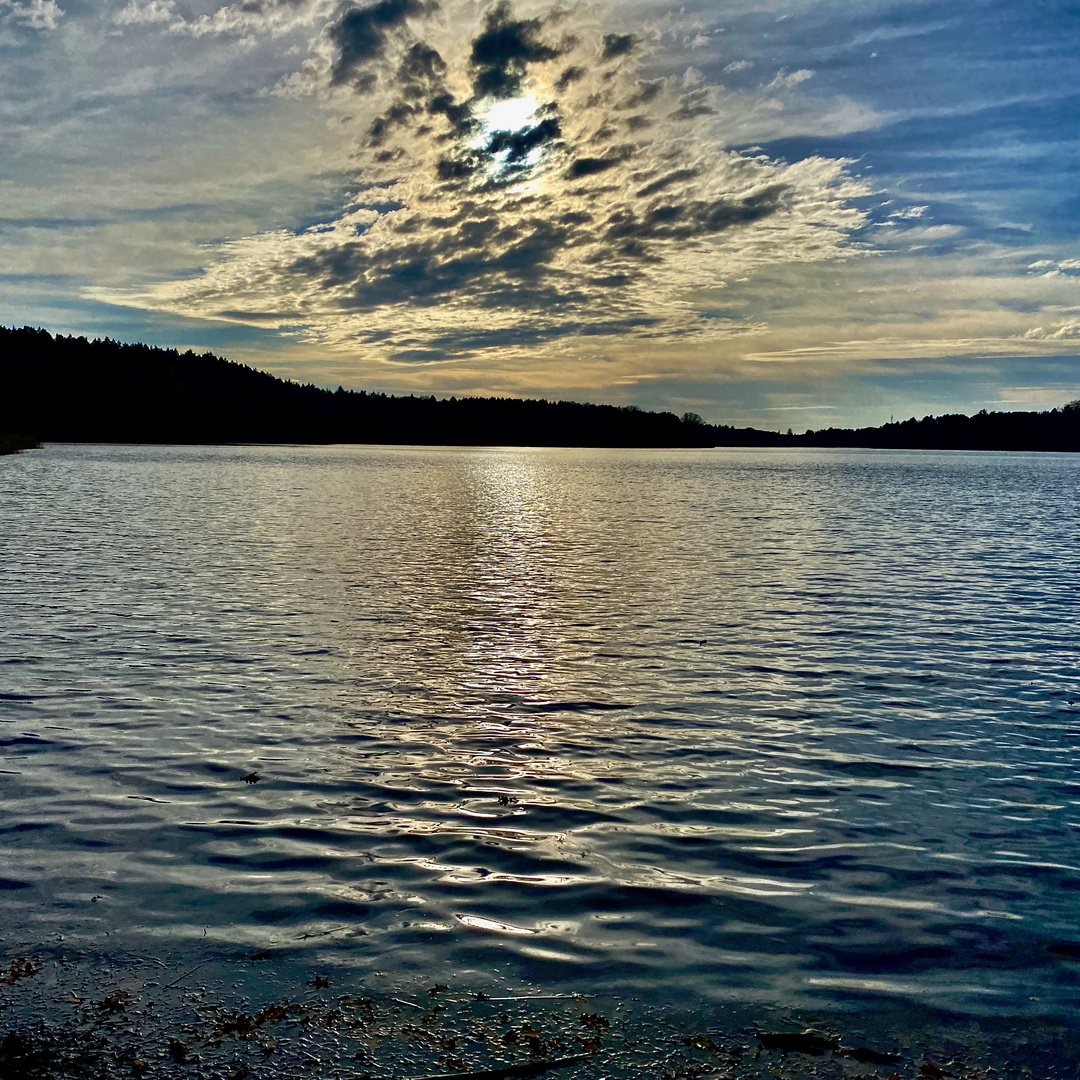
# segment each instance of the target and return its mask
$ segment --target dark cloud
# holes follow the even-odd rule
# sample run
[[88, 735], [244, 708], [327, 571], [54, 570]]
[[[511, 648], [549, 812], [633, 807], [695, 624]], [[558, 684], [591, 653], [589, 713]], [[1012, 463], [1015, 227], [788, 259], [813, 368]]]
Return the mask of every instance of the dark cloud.
[[416, 113], [415, 107], [399, 102], [391, 106], [383, 115], [376, 118], [369, 127], [369, 141], [372, 146], [378, 146], [384, 141], [392, 129], [405, 123]]
[[619, 160], [615, 158], [581, 157], [572, 162], [567, 171], [567, 178], [576, 179], [605, 172], [619, 164]]
[[[542, 37], [547, 20], [516, 18], [505, 1], [489, 11], [471, 43], [468, 59], [473, 97], [458, 102], [446, 87], [447, 65], [440, 53], [422, 41], [409, 45], [396, 69], [397, 100], [370, 127], [373, 144], [420, 117], [444, 116], [450, 129], [428, 145], [451, 144], [431, 158], [438, 190], [459, 201], [454, 212], [395, 214], [379, 245], [355, 241], [294, 261], [288, 272], [334, 293], [339, 309], [358, 313], [405, 303], [433, 309], [466, 297], [473, 309], [508, 310], [545, 316], [556, 310], [583, 320], [574, 330], [552, 330], [546, 317], [539, 328], [513, 330], [519, 343], [572, 333], [602, 333], [608, 319], [583, 314], [601, 304], [620, 311], [620, 296], [664, 264], [670, 252], [734, 226], [759, 220], [781, 210], [788, 190], [778, 183], [740, 196], [692, 198], [700, 168], [666, 168], [652, 155], [647, 155], [635, 196], [621, 195], [622, 183], [566, 190], [566, 196], [605, 200], [608, 209], [598, 215], [585, 208], [530, 211], [552, 198], [557, 176], [570, 183], [611, 172], [645, 150], [634, 141], [618, 142], [620, 131], [644, 129], [654, 123], [648, 109], [668, 87], [664, 79], [645, 81], [617, 70], [611, 89], [574, 106], [577, 115], [595, 110], [601, 122], [588, 136], [577, 135], [577, 155], [565, 141], [565, 122], [554, 102], [540, 103], [532, 119], [518, 128], [490, 131], [482, 141], [476, 140], [491, 100], [522, 94], [530, 65], [557, 59], [563, 52]], [[488, 347], [480, 332], [413, 344], [398, 336], [397, 360], [421, 362]], [[385, 43], [372, 41], [372, 30], [406, 19], [422, 0], [385, 0], [365, 10], [366, 52], [355, 43], [350, 55], [358, 64]], [[603, 36], [601, 58], [611, 60], [633, 53], [640, 41], [633, 34]], [[550, 177], [543, 197], [510, 195], [514, 185], [534, 170]], [[555, 85], [561, 91], [590, 76], [584, 65], [565, 67]], [[598, 110], [617, 106], [642, 110], [616, 126]], [[677, 100], [686, 114], [704, 106], [704, 95], [690, 91]], [[569, 158], [554, 172], [550, 162]]]
[[463, 154], [455, 156], [447, 156], [439, 159], [436, 166], [436, 174], [438, 179], [444, 182], [469, 180], [481, 166], [481, 160], [477, 154]]
[[390, 359], [398, 363], [417, 364], [440, 362], [452, 357], [467, 355], [486, 350], [536, 346], [570, 336], [592, 337], [621, 335], [648, 328], [657, 324], [659, 320], [650, 316], [611, 318], [601, 323], [591, 323], [579, 320], [567, 320], [542, 326], [517, 326], [493, 329], [472, 329], [442, 334], [424, 340], [422, 345], [400, 348], [390, 354]]
[[632, 144], [625, 144], [620, 146], [612, 147], [608, 154], [601, 157], [579, 157], [571, 163], [566, 173], [567, 179], [578, 179], [588, 176], [603, 173], [627, 160], [638, 148]]
[[447, 69], [447, 65], [438, 51], [425, 43], [419, 41], [414, 43], [406, 53], [398, 69], [397, 78], [400, 93], [404, 98], [415, 99], [433, 96], [443, 90], [443, 82]]
[[546, 62], [558, 58], [565, 49], [561, 46], [554, 46], [541, 40], [542, 19], [517, 20], [513, 18], [509, 3], [504, 0], [487, 15], [483, 29], [473, 42], [470, 56], [474, 93], [477, 98], [487, 97], [506, 98], [518, 96], [529, 64]]
[[259, 311], [223, 309], [215, 313], [219, 317], [225, 319], [237, 319], [243, 321], [277, 323], [283, 320], [302, 320], [303, 312], [286, 310], [280, 311]]
[[623, 56], [629, 55], [640, 41], [640, 38], [633, 34], [618, 34], [611, 33], [603, 35], [603, 46], [600, 60], [604, 62]]
[[455, 134], [464, 135], [468, 134], [475, 128], [471, 104], [467, 102], [458, 103], [449, 92], [443, 92], [429, 99], [427, 107], [428, 114], [432, 116], [442, 115], [446, 118]]
[[497, 217], [485, 212], [483, 217], [467, 217], [459, 222], [440, 221], [441, 228], [431, 229], [432, 221], [417, 217], [398, 230], [399, 242], [382, 250], [353, 242], [296, 261], [288, 268], [291, 274], [319, 281], [324, 287], [347, 289], [340, 306], [354, 311], [403, 302], [431, 304], [467, 290], [473, 302], [485, 307], [545, 310], [557, 303], [582, 303], [586, 296], [551, 270], [554, 258], [578, 240], [571, 226], [539, 218], [527, 219], [513, 226], [501, 225]]
[[[786, 167], [703, 143], [690, 122], [710, 108], [711, 88], [639, 76], [640, 39], [631, 34], [605, 34], [571, 46], [569, 34], [556, 39], [556, 17], [518, 19], [506, 1], [490, 8], [470, 34], [442, 52], [418, 37], [415, 19], [431, 11], [435, 0], [380, 0], [344, 9], [329, 34], [337, 49], [333, 81], [362, 89], [378, 79], [381, 105], [359, 154], [366, 181], [384, 188], [374, 202], [354, 199], [333, 224], [306, 227], [287, 243], [276, 234], [265, 241], [266, 263], [254, 265], [246, 281], [255, 314], [275, 310], [260, 297], [276, 288], [289, 299], [282, 309], [304, 306], [335, 340], [378, 341], [384, 356], [406, 363], [424, 363], [498, 347], [526, 346], [562, 337], [637, 332], [660, 336], [703, 332], [680, 295], [726, 278], [725, 262], [742, 267], [770, 255], [779, 232], [812, 211], [814, 225], [822, 219], [822, 195], [834, 173], [785, 178]], [[215, 299], [212, 310], [236, 310], [242, 302], [226, 268], [219, 283], [190, 286]], [[748, 228], [716, 244], [716, 235], [779, 216], [765, 235]], [[830, 238], [850, 229], [826, 223]], [[842, 198], [825, 195], [828, 208]]]
[[[682, 203], [667, 203], [654, 206], [642, 214], [628, 208], [619, 209], [609, 217], [604, 239], [609, 242], [633, 240], [638, 243], [651, 240], [672, 240], [685, 241], [717, 233], [736, 225], [752, 223], [777, 213], [785, 207], [790, 191], [785, 184], [772, 184], [740, 199], [722, 198], [711, 200], [692, 200]], [[639, 248], [635, 252], [649, 253], [647, 248]]]
[[664, 82], [662, 78], [650, 81], [641, 81], [636, 92], [624, 101], [620, 107], [624, 109], [637, 108], [652, 103], [663, 90]]
[[[488, 188], [517, 180], [525, 169], [538, 164], [537, 151], [559, 143], [562, 125], [557, 106], [552, 101], [538, 105], [535, 114], [539, 119], [511, 131], [496, 130], [484, 145], [477, 146], [474, 137], [481, 126], [478, 118], [491, 98], [504, 99], [520, 93], [530, 65], [553, 60], [577, 44], [572, 35], [565, 35], [556, 46], [541, 38], [545, 24], [558, 21], [557, 14], [547, 20], [514, 18], [509, 3], [504, 0], [488, 12], [471, 43], [468, 63], [474, 91], [470, 100], [458, 101], [446, 87], [447, 64], [439, 52], [422, 40], [413, 42], [402, 57], [393, 79], [398, 99], [370, 124], [367, 145], [378, 148], [399, 128], [410, 127], [418, 118], [444, 116], [449, 128], [435, 136], [436, 142], [457, 144], [439, 155], [434, 164], [435, 179], [445, 188], [462, 188], [480, 183]], [[352, 10], [340, 19], [330, 35], [340, 46], [334, 79], [340, 80], [353, 70], [352, 85], [375, 77], [365, 66], [386, 49], [389, 30], [422, 9], [423, 0], [382, 0], [372, 7]], [[561, 82], [564, 87], [586, 74], [583, 67], [565, 69]], [[429, 125], [422, 123], [412, 127], [412, 135], [420, 139], [432, 132]], [[393, 159], [381, 154], [375, 163], [387, 164]]]
[[674, 184], [684, 182], [692, 179], [698, 175], [698, 170], [686, 168], [674, 171], [646, 185], [637, 191], [638, 196], [644, 198], [660, 192]]
[[486, 149], [490, 156], [505, 154], [504, 161], [512, 165], [524, 162], [533, 151], [558, 139], [561, 134], [560, 122], [557, 117], [549, 117], [536, 125], [515, 131], [498, 131], [494, 133]]
[[[416, 41], [406, 51], [395, 73], [395, 84], [399, 99], [371, 123], [368, 131], [369, 145], [380, 146], [395, 128], [403, 127], [416, 117], [444, 115], [449, 122], [453, 135], [461, 136], [469, 133], [474, 128], [469, 103], [457, 104], [443, 83], [447, 70], [446, 63], [438, 51], [423, 41]], [[430, 133], [431, 127], [421, 124], [413, 134], [422, 137]]]
[[584, 77], [586, 73], [584, 68], [580, 66], [572, 65], [564, 69], [555, 83], [555, 88], [559, 91], [563, 91], [571, 85]]
[[338, 50], [332, 69], [331, 80], [336, 86], [349, 82], [362, 92], [371, 91], [377, 78], [363, 67], [384, 55], [389, 36], [394, 30], [402, 27], [408, 18], [430, 14], [437, 6], [434, 0], [379, 0], [374, 4], [364, 8], [348, 7], [330, 28], [329, 37]]
[[708, 90], [702, 89], [683, 95], [679, 100], [679, 106], [668, 118], [677, 121], [688, 121], [703, 116], [716, 114], [716, 110], [707, 103]]

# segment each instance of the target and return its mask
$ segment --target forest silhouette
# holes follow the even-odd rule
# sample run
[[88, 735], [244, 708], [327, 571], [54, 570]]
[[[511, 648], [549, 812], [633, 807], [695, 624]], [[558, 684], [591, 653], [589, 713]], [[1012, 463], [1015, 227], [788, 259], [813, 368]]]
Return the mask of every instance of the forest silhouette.
[[396, 396], [295, 383], [212, 355], [80, 337], [54, 336], [41, 328], [0, 328], [0, 432], [20, 432], [34, 440], [142, 443], [352, 443], [633, 447], [792, 446], [933, 449], [1080, 451], [1080, 401], [1046, 412], [981, 412], [973, 416], [951, 414], [857, 429], [832, 428], [796, 434], [709, 424], [693, 413], [648, 412], [637, 408], [513, 398]]

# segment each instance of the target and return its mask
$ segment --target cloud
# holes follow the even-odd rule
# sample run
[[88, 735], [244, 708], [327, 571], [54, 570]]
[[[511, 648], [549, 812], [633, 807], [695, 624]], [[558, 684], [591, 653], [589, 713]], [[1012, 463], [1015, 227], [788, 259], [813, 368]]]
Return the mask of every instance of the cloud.
[[182, 21], [175, 8], [174, 0], [151, 0], [141, 5], [135, 0], [129, 0], [126, 6], [114, 15], [113, 22], [120, 26], [138, 25], [171, 24]]
[[60, 7], [52, 0], [0, 0], [0, 45], [10, 45], [18, 43], [24, 32], [47, 32], [57, 29], [64, 14]]
[[[724, 149], [714, 127], [724, 122], [722, 90], [700, 77], [643, 77], [641, 37], [613, 33], [559, 9], [524, 18], [503, 1], [470, 23], [465, 8], [439, 11], [426, 0], [380, 0], [339, 10], [328, 24], [311, 69], [320, 93], [363, 109], [371, 118], [356, 152], [361, 193], [336, 215], [306, 229], [263, 233], [219, 244], [200, 274], [138, 290], [94, 293], [97, 298], [188, 316], [296, 328], [310, 342], [338, 348], [365, 348], [388, 360], [414, 365], [495, 349], [501, 353], [619, 334], [666, 342], [718, 339], [758, 330], [756, 322], [711, 318], [695, 297], [768, 264], [843, 259], [860, 251], [849, 238], [866, 220], [853, 201], [869, 192], [841, 160], [811, 157], [794, 164]], [[790, 90], [808, 75], [798, 71], [769, 85]]]
[[782, 72], [778, 73], [769, 84], [765, 87], [766, 91], [774, 91], [793, 88], [814, 77], [814, 71], [807, 69], [801, 69], [790, 73]]
[[1072, 319], [1060, 323], [1053, 328], [1037, 327], [1031, 328], [1022, 335], [1024, 339], [1032, 341], [1063, 341], [1080, 340], [1080, 319]]
[[927, 205], [913, 205], [897, 211], [889, 215], [890, 219], [901, 220], [912, 220], [922, 218], [930, 207]]
[[423, 0], [379, 0], [365, 7], [348, 6], [329, 30], [329, 37], [338, 51], [332, 68], [331, 81], [336, 85], [351, 81], [360, 91], [368, 91], [374, 87], [375, 76], [368, 68], [372, 61], [381, 59], [385, 53], [390, 38], [405, 27], [407, 19], [419, 17], [429, 13], [432, 7]]
[[639, 43], [641, 39], [636, 34], [622, 34], [608, 33], [603, 35], [603, 46], [601, 56], [601, 61], [606, 62], [630, 54]]
[[311, 31], [316, 26], [324, 30], [329, 15], [338, 8], [337, 0], [243, 0], [188, 18], [176, 5], [176, 0], [128, 0], [127, 4], [112, 15], [112, 24], [125, 28], [158, 29], [169, 35], [199, 39], [230, 38], [246, 49], [254, 48], [260, 41]]
[[541, 19], [514, 19], [508, 2], [502, 0], [486, 16], [484, 27], [473, 41], [470, 56], [474, 95], [478, 97], [489, 96], [507, 98], [519, 94], [530, 65], [541, 64], [556, 59], [566, 51], [567, 43], [561, 47], [543, 40], [541, 36], [543, 25]]
[[1028, 264], [1028, 271], [1043, 277], [1051, 278], [1064, 276], [1073, 277], [1080, 269], [1080, 259], [1055, 259], [1043, 258]]

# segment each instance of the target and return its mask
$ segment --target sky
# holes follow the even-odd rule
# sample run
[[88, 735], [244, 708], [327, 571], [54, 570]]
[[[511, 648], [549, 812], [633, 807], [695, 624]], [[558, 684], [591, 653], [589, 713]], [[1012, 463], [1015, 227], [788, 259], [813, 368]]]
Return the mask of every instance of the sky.
[[0, 0], [0, 323], [214, 352], [300, 382], [391, 392], [531, 396], [697, 412], [708, 421], [795, 431], [951, 412], [1056, 407], [1080, 396], [1080, 6], [1055, 0], [700, 0], [675, 7], [647, 0], [497, 0]]

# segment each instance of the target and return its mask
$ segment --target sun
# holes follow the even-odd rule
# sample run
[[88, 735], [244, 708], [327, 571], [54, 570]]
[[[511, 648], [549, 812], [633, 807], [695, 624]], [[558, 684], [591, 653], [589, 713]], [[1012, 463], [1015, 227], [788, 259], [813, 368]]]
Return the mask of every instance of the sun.
[[486, 142], [496, 131], [518, 131], [531, 125], [535, 122], [538, 103], [530, 94], [514, 98], [494, 101], [487, 105], [478, 118], [481, 125], [480, 141]]
[[541, 179], [536, 169], [545, 159], [547, 145], [558, 130], [557, 120], [545, 119], [545, 108], [529, 93], [512, 98], [487, 100], [474, 115], [477, 123], [470, 146], [485, 163], [486, 180], [501, 185], [512, 184], [515, 188], [537, 182]]

